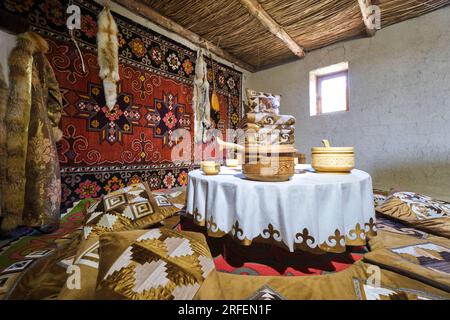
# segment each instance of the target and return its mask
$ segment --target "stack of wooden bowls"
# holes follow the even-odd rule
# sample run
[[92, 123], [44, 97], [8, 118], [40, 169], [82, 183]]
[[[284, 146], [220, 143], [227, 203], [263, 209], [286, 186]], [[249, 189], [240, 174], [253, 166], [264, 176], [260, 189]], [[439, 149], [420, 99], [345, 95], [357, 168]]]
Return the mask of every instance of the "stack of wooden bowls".
[[294, 147], [294, 129], [295, 119], [291, 116], [277, 115], [260, 113], [256, 114], [248, 113], [242, 127], [246, 132], [245, 139], [244, 160], [242, 168], [243, 174], [247, 179], [261, 181], [285, 181], [290, 179], [295, 173], [295, 166], [294, 159], [296, 151]]

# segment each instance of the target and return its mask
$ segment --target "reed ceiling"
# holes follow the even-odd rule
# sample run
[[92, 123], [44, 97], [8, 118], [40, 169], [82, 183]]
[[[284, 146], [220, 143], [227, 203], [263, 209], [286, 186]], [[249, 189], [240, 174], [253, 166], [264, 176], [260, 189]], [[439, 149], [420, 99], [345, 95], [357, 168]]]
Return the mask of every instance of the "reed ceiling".
[[[238, 66], [240, 61], [251, 71], [255, 71], [301, 58], [298, 54], [294, 54], [287, 44], [292, 39], [307, 55], [309, 51], [333, 44], [341, 41], [374, 35], [368, 33], [363, 17], [359, 0], [138, 0], [140, 4], [147, 6], [162, 16], [167, 18], [189, 31], [196, 34], [202, 39], [207, 40], [236, 59]], [[381, 10], [381, 28], [425, 14], [450, 4], [450, 0], [363, 0], [369, 5], [378, 5]], [[283, 29], [289, 39], [285, 41], [282, 37], [277, 37], [259, 17], [259, 10], [256, 15], [248, 7], [248, 3], [255, 3], [257, 10], [262, 9], [263, 15], [267, 14], [279, 28]], [[119, 1], [123, 3], [128, 1]]]

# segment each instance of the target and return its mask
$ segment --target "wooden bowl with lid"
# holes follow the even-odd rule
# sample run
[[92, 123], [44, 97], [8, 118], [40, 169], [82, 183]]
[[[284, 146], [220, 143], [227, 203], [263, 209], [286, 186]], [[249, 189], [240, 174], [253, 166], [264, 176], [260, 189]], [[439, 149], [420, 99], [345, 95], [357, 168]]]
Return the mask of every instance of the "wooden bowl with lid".
[[323, 140], [324, 147], [316, 147], [311, 149], [312, 157], [312, 161], [311, 166], [318, 172], [326, 172], [347, 173], [355, 168], [355, 156], [353, 147], [331, 147], [331, 146], [328, 140]]

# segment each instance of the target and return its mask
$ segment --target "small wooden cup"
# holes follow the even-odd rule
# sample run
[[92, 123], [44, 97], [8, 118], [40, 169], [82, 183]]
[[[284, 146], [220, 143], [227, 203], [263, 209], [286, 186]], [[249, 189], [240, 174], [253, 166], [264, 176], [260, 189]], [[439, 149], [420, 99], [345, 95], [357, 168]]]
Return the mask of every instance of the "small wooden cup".
[[239, 160], [237, 159], [226, 159], [226, 166], [229, 167], [237, 167], [239, 164]]
[[213, 161], [203, 161], [201, 164], [201, 169], [204, 173], [206, 175], [215, 175], [219, 174], [220, 170], [220, 163], [216, 163]]

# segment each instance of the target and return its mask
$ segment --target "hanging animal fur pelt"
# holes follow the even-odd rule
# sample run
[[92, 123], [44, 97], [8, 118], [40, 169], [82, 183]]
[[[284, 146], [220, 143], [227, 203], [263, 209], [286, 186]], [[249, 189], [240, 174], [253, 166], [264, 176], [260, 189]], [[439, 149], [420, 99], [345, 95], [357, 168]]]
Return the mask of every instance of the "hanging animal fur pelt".
[[211, 125], [210, 122], [210, 109], [209, 86], [207, 78], [207, 65], [203, 57], [204, 52], [200, 48], [197, 53], [197, 57], [195, 69], [193, 104], [195, 125], [194, 134], [194, 142], [197, 143], [202, 142], [206, 143], [207, 138], [206, 134]]
[[62, 138], [62, 131], [58, 128], [63, 104], [58, 83], [51, 66], [46, 57], [49, 48], [47, 42], [39, 34], [30, 31], [17, 36], [16, 45], [12, 50], [8, 57], [9, 73], [9, 85], [7, 107], [4, 121], [6, 133], [6, 162], [5, 175], [2, 179], [7, 187], [3, 189], [2, 197], [4, 208], [1, 230], [6, 232], [12, 230], [20, 225], [38, 228], [42, 231], [50, 231], [58, 226], [60, 218], [61, 184], [56, 140]]
[[6, 177], [6, 162], [7, 158], [6, 156], [7, 152], [6, 145], [6, 137], [7, 133], [6, 129], [6, 125], [4, 121], [6, 112], [6, 101], [7, 103], [8, 90], [2, 65], [0, 63], [0, 177], [2, 177], [0, 181], [0, 216], [1, 218], [4, 208], [2, 198], [3, 194], [3, 190], [6, 186], [6, 183], [4, 177]]
[[116, 82], [119, 81], [118, 52], [118, 29], [114, 20], [108, 7], [105, 7], [100, 13], [98, 17], [98, 31], [97, 35], [98, 55], [98, 63], [100, 67], [99, 75], [103, 82], [106, 103], [110, 110], [112, 110], [116, 103], [117, 99], [117, 95]]

